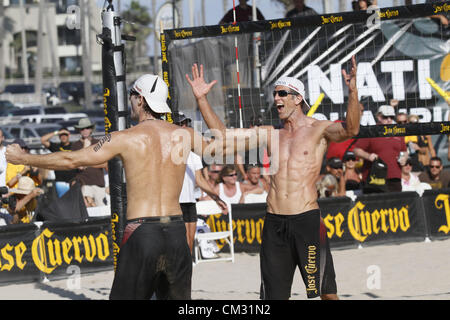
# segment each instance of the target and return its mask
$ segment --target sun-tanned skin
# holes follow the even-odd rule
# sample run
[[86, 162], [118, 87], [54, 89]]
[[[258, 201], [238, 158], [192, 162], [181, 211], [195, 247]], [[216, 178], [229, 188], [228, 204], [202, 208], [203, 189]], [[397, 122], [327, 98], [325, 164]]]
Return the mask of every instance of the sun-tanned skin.
[[[256, 134], [260, 136], [264, 133], [268, 137], [267, 144], [269, 152], [274, 150], [273, 146], [278, 145], [278, 154], [273, 156], [278, 157], [278, 170], [271, 176], [269, 193], [267, 198], [268, 212], [281, 215], [293, 215], [319, 208], [317, 201], [317, 191], [315, 185], [316, 180], [320, 172], [321, 164], [329, 142], [341, 142], [359, 134], [360, 110], [356, 85], [356, 75], [357, 67], [355, 57], [352, 57], [352, 68], [350, 74], [342, 70], [345, 81], [349, 89], [349, 96], [345, 128], [341, 123], [329, 121], [320, 121], [307, 116], [303, 113], [301, 105], [303, 97], [300, 95], [274, 96], [280, 119], [285, 123], [283, 129], [277, 130], [270, 126], [248, 129], [227, 129], [212, 109], [206, 96], [217, 81], [206, 83], [203, 73], [203, 66], [192, 65], [192, 79], [186, 74], [187, 80], [191, 86], [198, 105], [208, 127], [212, 129], [220, 130], [223, 135], [235, 136]], [[337, 299], [337, 295], [333, 294], [327, 295], [323, 294], [321, 299]], [[277, 86], [275, 90], [291, 90], [285, 86]]]
[[[296, 214], [318, 208], [315, 183], [320, 171], [323, 157], [330, 141], [341, 142], [359, 134], [360, 113], [356, 85], [356, 62], [353, 56], [352, 61], [352, 70], [349, 75], [343, 70], [344, 77], [349, 88], [349, 97], [345, 129], [342, 124], [329, 121], [320, 121], [305, 115], [300, 106], [302, 99], [300, 95], [289, 95], [285, 97], [275, 96], [275, 100], [280, 118], [284, 123], [284, 128], [277, 130], [270, 126], [263, 126], [253, 129], [227, 129], [211, 108], [206, 97], [209, 91], [216, 82], [206, 83], [204, 79], [202, 65], [199, 72], [197, 65], [192, 68], [192, 80], [186, 76], [191, 85], [200, 110], [209, 128], [221, 130], [224, 134], [233, 135], [248, 134], [252, 130], [259, 135], [262, 131], [266, 131], [269, 138], [267, 142], [269, 151], [273, 150], [272, 144], [278, 144], [278, 170], [272, 175], [270, 189], [267, 200], [268, 212], [280, 214]], [[269, 132], [274, 130], [278, 132], [278, 141], [271, 141], [270, 137], [277, 137]], [[283, 86], [277, 86], [274, 90], [290, 90], [290, 88]]]

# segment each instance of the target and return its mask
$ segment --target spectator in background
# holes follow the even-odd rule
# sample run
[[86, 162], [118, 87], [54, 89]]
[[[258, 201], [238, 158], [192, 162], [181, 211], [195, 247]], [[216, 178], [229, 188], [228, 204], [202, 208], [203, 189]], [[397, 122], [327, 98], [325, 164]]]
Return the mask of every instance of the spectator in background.
[[[354, 152], [356, 157], [364, 159], [364, 163], [362, 171], [364, 181], [367, 179], [372, 162], [379, 158], [387, 165], [387, 171], [386, 184], [389, 192], [402, 192], [401, 177], [401, 165], [405, 165], [408, 155], [405, 142], [403, 137], [378, 137], [376, 138], [366, 138], [358, 139], [355, 145]], [[395, 111], [393, 107], [389, 105], [383, 105], [378, 108], [376, 116], [378, 125], [388, 125], [393, 123], [395, 116]]]
[[7, 163], [5, 155], [6, 148], [4, 145], [4, 137], [3, 132], [0, 128], [0, 187], [6, 186], [6, 175]]
[[318, 193], [318, 197], [321, 198], [325, 198], [338, 196], [338, 182], [336, 178], [331, 174], [325, 174], [321, 179], [317, 181], [316, 186]]
[[[436, 156], [436, 152], [433, 146], [432, 141], [431, 135], [422, 135], [420, 136], [411, 136], [405, 137], [405, 142], [408, 147], [408, 151], [413, 159], [413, 173], [419, 174], [424, 168], [428, 166], [431, 158]], [[419, 116], [413, 114], [408, 117], [408, 123], [419, 123]], [[417, 160], [417, 167], [416, 164], [416, 158]]]
[[[49, 151], [54, 152], [62, 151], [67, 152], [72, 152], [72, 144], [70, 141], [70, 133], [67, 128], [62, 128], [64, 129], [54, 131], [47, 134], [41, 137], [41, 142]], [[63, 171], [54, 171], [55, 175], [55, 189], [57, 193], [58, 197], [62, 197], [70, 188], [70, 181], [77, 175], [77, 170], [65, 170]], [[58, 136], [60, 142], [58, 143], [50, 141], [54, 136]]]
[[[101, 206], [105, 206], [104, 200], [106, 196], [103, 168], [106, 168], [107, 162], [97, 167], [82, 167], [78, 168], [78, 172], [73, 181], [79, 182], [82, 185], [81, 190], [85, 201], [86, 207]], [[82, 118], [75, 127], [80, 133], [80, 139], [72, 144], [72, 151], [76, 151], [96, 144], [99, 140], [92, 137], [92, 133], [96, 125], [91, 122], [89, 118]]]
[[357, 161], [355, 153], [351, 151], [347, 151], [343, 158], [344, 167], [343, 178], [345, 182], [345, 191], [353, 191], [357, 195], [361, 194], [362, 190], [362, 175], [360, 171], [356, 167]]
[[[207, 167], [205, 167], [206, 171], [206, 176], [205, 174], [205, 170], [203, 170], [203, 174], [205, 178], [206, 177], [207, 181], [212, 188], [215, 189], [220, 182], [220, 173], [223, 168], [223, 166], [218, 164], [212, 164]], [[204, 192], [202, 192], [202, 195], [199, 200], [211, 200], [211, 198]]]
[[415, 191], [421, 193], [425, 190], [430, 189], [432, 188], [429, 184], [421, 182], [419, 178], [414, 174], [412, 174], [412, 170], [413, 164], [410, 158], [406, 161], [406, 163], [402, 167], [402, 191]]
[[[346, 151], [352, 151], [354, 147], [354, 145], [356, 141], [355, 139], [349, 139], [345, 141], [337, 143], [338, 142], [330, 142], [327, 151], [326, 155], [326, 159], [328, 160], [335, 157], [341, 159], [343, 159], [343, 157]], [[364, 110], [364, 105], [361, 103], [359, 103], [361, 117], [362, 117]], [[334, 122], [344, 122], [341, 120], [337, 120]]]
[[442, 160], [438, 157], [431, 158], [429, 168], [424, 172], [419, 175], [419, 181], [427, 183], [434, 189], [439, 189], [446, 188], [450, 187], [450, 172], [443, 170]]
[[242, 203], [247, 203], [266, 202], [267, 195], [269, 190], [269, 186], [267, 182], [261, 175], [261, 169], [258, 165], [252, 164], [247, 166], [246, 174], [247, 178], [242, 184], [252, 187], [247, 191], [242, 193], [243, 201], [239, 201]]
[[354, 11], [362, 11], [366, 10], [372, 5], [376, 6], [377, 4], [377, 0], [370, 1], [364, 0], [361, 0], [357, 1], [352, 1], [352, 7]]
[[30, 223], [37, 205], [36, 197], [44, 193], [42, 189], [36, 187], [34, 181], [30, 177], [24, 176], [20, 178], [16, 188], [10, 189], [11, 196], [16, 198], [16, 203], [14, 208], [8, 207], [8, 211], [12, 217], [11, 224], [26, 223]]
[[[236, 22], [254, 21], [253, 20], [253, 15], [252, 6], [247, 5], [247, 0], [239, 0], [239, 5], [235, 7], [236, 17]], [[230, 9], [224, 16], [220, 21], [219, 24], [223, 24], [232, 23], [234, 22], [234, 16], [233, 9]], [[256, 8], [257, 20], [265, 20], [264, 16], [262, 14], [258, 8]]]
[[[196, 184], [213, 199], [214, 199], [224, 212], [226, 211], [226, 204], [221, 201], [214, 189], [206, 180], [203, 176], [201, 170], [203, 167], [201, 157], [190, 150], [186, 165], [185, 174], [179, 200], [186, 229], [186, 235], [191, 254], [192, 254], [193, 247], [197, 223], [197, 217], [195, 191], [195, 186]], [[175, 124], [183, 128], [189, 127], [191, 119], [186, 117], [182, 112], [172, 113], [173, 120]]]
[[[19, 165], [15, 165], [11, 163], [8, 163], [6, 173], [6, 187], [13, 188], [17, 187], [19, 180], [22, 176], [27, 176], [31, 178], [35, 182], [35, 186], [40, 186], [43, 180], [41, 172], [38, 168], [29, 166]], [[21, 139], [17, 139], [13, 141], [13, 144], [18, 144], [24, 151], [29, 152], [29, 148], [25, 142]]]
[[305, 1], [303, 0], [292, 0], [292, 2], [294, 6], [294, 8], [290, 10], [286, 13], [286, 18], [293, 18], [297, 17], [313, 15], [317, 15], [318, 13], [313, 9], [305, 5]]
[[242, 195], [252, 193], [261, 193], [262, 191], [258, 188], [256, 189], [252, 186], [241, 183], [237, 181], [237, 174], [236, 169], [234, 165], [225, 165], [221, 171], [220, 176], [220, 183], [216, 186], [216, 190], [221, 200], [225, 201], [228, 205], [242, 203], [244, 202]]
[[338, 186], [335, 193], [335, 196], [345, 196], [346, 192], [345, 184], [345, 180], [343, 177], [343, 164], [340, 158], [332, 158], [327, 161], [326, 168], [327, 174], [330, 174], [335, 177], [337, 182]]

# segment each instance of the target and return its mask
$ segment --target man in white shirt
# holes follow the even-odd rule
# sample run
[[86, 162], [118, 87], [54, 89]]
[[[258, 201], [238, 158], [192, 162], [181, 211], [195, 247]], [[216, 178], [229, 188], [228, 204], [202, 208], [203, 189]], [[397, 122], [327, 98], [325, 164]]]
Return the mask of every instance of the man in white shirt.
[[[196, 198], [195, 193], [195, 186], [196, 184], [214, 200], [215, 200], [222, 209], [226, 210], [226, 204], [220, 199], [218, 195], [203, 176], [202, 171], [203, 166], [201, 157], [191, 151], [187, 159], [185, 175], [179, 200], [183, 215], [183, 219], [185, 223], [186, 229], [187, 240], [191, 253], [192, 253], [193, 246], [197, 224]], [[175, 124], [184, 127], [188, 127], [192, 119], [186, 117], [181, 111], [172, 115]]]

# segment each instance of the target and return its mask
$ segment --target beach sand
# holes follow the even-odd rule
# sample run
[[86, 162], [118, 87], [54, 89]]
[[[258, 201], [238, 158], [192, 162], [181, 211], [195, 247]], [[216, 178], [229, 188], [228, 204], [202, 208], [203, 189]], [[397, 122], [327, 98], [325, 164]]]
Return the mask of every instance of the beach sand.
[[[332, 250], [339, 297], [344, 300], [370, 300], [374, 299], [389, 300], [407, 299], [436, 300], [450, 300], [450, 239], [430, 242], [412, 242], [400, 244], [381, 245], [366, 247], [359, 249]], [[194, 266], [192, 284], [192, 298], [196, 300], [258, 300], [260, 281], [259, 254], [237, 253], [234, 262], [215, 262], [201, 263]], [[94, 273], [82, 274], [78, 282], [72, 278], [32, 283], [4, 285], [0, 287], [0, 300], [22, 299], [27, 300], [104, 300], [108, 298], [113, 278], [113, 270]], [[305, 287], [297, 270], [294, 279], [291, 300], [306, 300]]]

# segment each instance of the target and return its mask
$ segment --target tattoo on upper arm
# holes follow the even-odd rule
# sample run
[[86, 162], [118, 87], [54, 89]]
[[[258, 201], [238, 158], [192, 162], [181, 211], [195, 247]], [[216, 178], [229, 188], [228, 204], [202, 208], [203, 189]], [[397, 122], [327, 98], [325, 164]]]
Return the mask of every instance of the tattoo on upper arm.
[[98, 141], [98, 142], [94, 147], [94, 151], [97, 152], [101, 149], [101, 148], [106, 142], [110, 142], [112, 137], [111, 134], [108, 134], [106, 135]]

